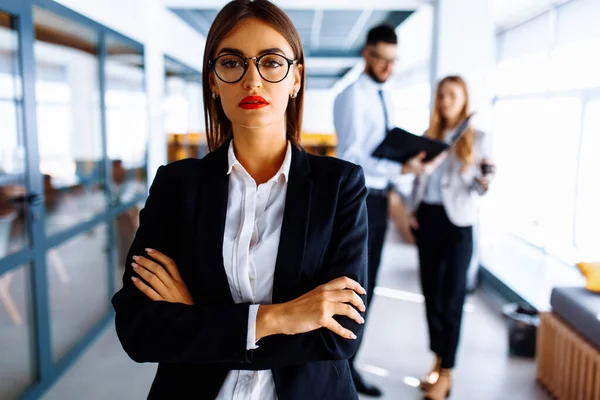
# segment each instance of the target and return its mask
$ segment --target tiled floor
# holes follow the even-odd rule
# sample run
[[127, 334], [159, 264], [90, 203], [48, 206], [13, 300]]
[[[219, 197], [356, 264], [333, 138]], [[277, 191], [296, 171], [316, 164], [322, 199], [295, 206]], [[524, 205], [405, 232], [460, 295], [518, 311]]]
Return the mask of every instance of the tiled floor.
[[[364, 343], [358, 359], [366, 378], [382, 387], [385, 392], [383, 400], [419, 399], [419, 392], [414, 386], [416, 378], [424, 373], [430, 365], [431, 359], [427, 349], [426, 327], [417, 278], [415, 249], [401, 244], [391, 230], [384, 253], [377, 294], [373, 305]], [[532, 360], [512, 358], [507, 355], [507, 335], [503, 320], [484, 294], [479, 293], [469, 298], [464, 320], [462, 341], [452, 398], [462, 400], [540, 400], [549, 398], [535, 385], [535, 366]], [[143, 399], [146, 395], [156, 369], [155, 365], [149, 364], [139, 365], [130, 360], [122, 350], [111, 325], [46, 395], [45, 400]]]

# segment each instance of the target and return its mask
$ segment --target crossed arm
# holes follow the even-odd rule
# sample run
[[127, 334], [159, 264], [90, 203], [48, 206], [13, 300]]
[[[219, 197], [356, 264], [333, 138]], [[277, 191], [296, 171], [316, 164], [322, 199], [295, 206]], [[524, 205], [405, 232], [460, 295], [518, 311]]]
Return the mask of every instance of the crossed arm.
[[140, 217], [140, 227], [129, 255], [124, 280], [124, 287], [113, 299], [116, 315], [117, 332], [124, 348], [135, 362], [217, 363], [237, 365], [239, 369], [265, 369], [320, 360], [350, 358], [356, 350], [356, 340], [362, 333], [366, 279], [366, 215], [364, 178], [360, 167], [355, 167], [342, 185], [332, 236], [332, 249], [326, 270], [330, 280], [302, 296], [287, 303], [260, 306], [256, 322], [256, 337], [261, 340], [259, 349], [247, 350], [249, 304], [207, 306], [194, 303], [174, 261], [157, 250], [146, 251], [144, 246], [153, 246], [165, 239], [159, 230], [168, 226], [168, 219], [160, 214], [169, 205], [164, 203], [169, 190], [165, 170], [160, 170], [152, 186], [149, 199]]

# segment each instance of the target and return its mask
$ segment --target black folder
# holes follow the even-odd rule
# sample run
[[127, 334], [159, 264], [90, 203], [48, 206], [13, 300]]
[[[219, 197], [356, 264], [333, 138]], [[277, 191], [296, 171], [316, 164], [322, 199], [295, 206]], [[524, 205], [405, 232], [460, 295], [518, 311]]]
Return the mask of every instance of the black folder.
[[452, 147], [462, 136], [469, 125], [469, 122], [473, 114], [471, 114], [458, 126], [454, 134], [450, 137], [448, 141], [441, 141], [426, 137], [413, 134], [401, 128], [395, 128], [388, 132], [384, 139], [373, 152], [372, 155], [377, 158], [389, 159], [397, 162], [404, 163], [419, 153], [426, 152], [425, 162], [430, 161], [442, 152]]

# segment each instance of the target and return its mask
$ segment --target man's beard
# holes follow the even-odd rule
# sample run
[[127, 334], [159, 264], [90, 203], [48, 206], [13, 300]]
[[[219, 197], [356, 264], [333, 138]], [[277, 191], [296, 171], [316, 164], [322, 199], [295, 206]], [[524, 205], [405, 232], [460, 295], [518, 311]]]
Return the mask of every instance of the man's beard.
[[367, 75], [368, 75], [375, 81], [381, 84], [386, 82], [388, 80], [386, 79], [382, 80], [378, 77], [376, 75], [373, 69], [370, 65], [367, 65], [366, 70]]

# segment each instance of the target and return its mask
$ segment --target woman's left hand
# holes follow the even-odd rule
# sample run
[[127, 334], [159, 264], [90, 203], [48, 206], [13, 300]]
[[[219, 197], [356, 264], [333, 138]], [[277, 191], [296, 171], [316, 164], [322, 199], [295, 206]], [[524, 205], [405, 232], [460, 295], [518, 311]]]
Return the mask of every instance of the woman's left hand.
[[480, 187], [485, 191], [486, 191], [489, 189], [489, 185], [492, 179], [492, 177], [488, 175], [487, 175], [480, 177], [476, 178], [476, 180]]
[[188, 305], [194, 305], [193, 300], [173, 260], [165, 255], [153, 249], [145, 249], [152, 259], [141, 256], [134, 256], [132, 265], [134, 270], [144, 281], [134, 276], [132, 278], [134, 285], [143, 293], [153, 301], [165, 301], [173, 303], [180, 303]]

